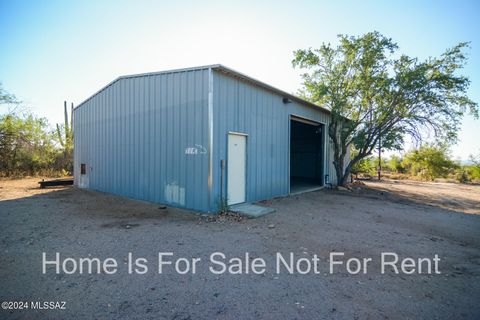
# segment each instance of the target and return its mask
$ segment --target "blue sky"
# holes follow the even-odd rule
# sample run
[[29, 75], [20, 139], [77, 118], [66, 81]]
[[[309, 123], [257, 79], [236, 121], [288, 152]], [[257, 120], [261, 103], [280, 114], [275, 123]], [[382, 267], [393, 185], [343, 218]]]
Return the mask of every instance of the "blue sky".
[[[15, 94], [37, 114], [48, 118], [52, 124], [63, 120], [62, 106], [64, 99], [78, 104], [113, 79], [121, 75], [216, 63], [220, 63], [289, 92], [296, 92], [301, 84], [299, 73], [291, 67], [292, 52], [298, 48], [317, 47], [323, 42], [335, 42], [337, 33], [359, 35], [369, 31], [376, 30], [395, 40], [403, 53], [422, 58], [440, 55], [445, 49], [463, 41], [470, 41], [469, 62], [463, 73], [471, 78], [470, 98], [480, 102], [480, 1], [248, 1], [15, 1], [0, 0], [0, 79], [4, 88]], [[465, 159], [472, 153], [480, 154], [480, 121], [467, 116], [463, 123], [459, 144], [452, 147], [453, 157]]]

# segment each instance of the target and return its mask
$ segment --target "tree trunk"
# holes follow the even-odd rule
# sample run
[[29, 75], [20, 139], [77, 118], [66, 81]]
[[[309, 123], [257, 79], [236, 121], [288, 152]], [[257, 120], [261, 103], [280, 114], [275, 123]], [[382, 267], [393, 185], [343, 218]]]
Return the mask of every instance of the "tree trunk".
[[344, 173], [343, 175], [344, 169], [344, 163], [342, 155], [335, 157], [336, 158], [333, 162], [335, 168], [337, 181], [337, 185], [344, 185]]
[[351, 167], [349, 166], [348, 166], [342, 171], [339, 172], [344, 172], [339, 174], [339, 173], [336, 168], [337, 174], [337, 185], [339, 186], [343, 186], [347, 185], [349, 181], [350, 171]]
[[336, 121], [332, 121], [329, 126], [329, 135], [333, 142], [334, 152], [334, 158], [333, 163], [336, 173], [337, 185], [343, 186], [347, 183], [351, 165], [348, 165], [345, 169], [345, 157], [347, 154], [347, 147], [342, 139], [341, 131], [343, 127], [342, 123]]
[[366, 156], [365, 154], [359, 154], [349, 161], [346, 167], [344, 166], [345, 160], [345, 156], [347, 155], [346, 148], [342, 148], [342, 152], [337, 152], [337, 150], [334, 150], [334, 159], [333, 163], [336, 171], [337, 181], [337, 186], [344, 186], [348, 183], [350, 174], [352, 168], [355, 164]]

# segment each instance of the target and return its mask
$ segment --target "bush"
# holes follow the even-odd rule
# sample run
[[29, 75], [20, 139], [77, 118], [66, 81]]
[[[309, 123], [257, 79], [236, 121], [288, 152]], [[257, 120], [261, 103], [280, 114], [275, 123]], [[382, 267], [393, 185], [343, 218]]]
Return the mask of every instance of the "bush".
[[370, 157], [361, 160], [356, 163], [351, 170], [351, 173], [355, 175], [362, 174], [365, 176], [372, 177], [370, 176], [375, 176], [377, 172], [377, 167], [375, 164], [375, 159]]
[[392, 155], [388, 161], [386, 163], [386, 167], [387, 171], [397, 173], [404, 173], [406, 172], [405, 168], [402, 163], [403, 159], [401, 157], [394, 155]]
[[456, 180], [461, 183], [468, 183], [472, 181], [471, 174], [471, 172], [469, 172], [468, 168], [464, 167], [461, 167], [456, 170], [455, 175]]
[[461, 183], [476, 183], [480, 182], [480, 167], [476, 165], [462, 165], [464, 166], [459, 166], [455, 172], [455, 180]]
[[458, 167], [450, 158], [447, 147], [442, 145], [435, 145], [427, 144], [416, 150], [410, 151], [405, 157], [402, 162], [403, 167], [413, 176], [419, 177], [423, 180], [427, 180], [432, 181], [436, 178], [445, 178]]
[[59, 160], [62, 155], [61, 150], [55, 145], [53, 133], [49, 132], [48, 121], [44, 118], [40, 118], [30, 114], [22, 116], [11, 114], [7, 114], [0, 117], [0, 176], [15, 176], [53, 175], [58, 175], [54, 172], [61, 172], [64, 168]]

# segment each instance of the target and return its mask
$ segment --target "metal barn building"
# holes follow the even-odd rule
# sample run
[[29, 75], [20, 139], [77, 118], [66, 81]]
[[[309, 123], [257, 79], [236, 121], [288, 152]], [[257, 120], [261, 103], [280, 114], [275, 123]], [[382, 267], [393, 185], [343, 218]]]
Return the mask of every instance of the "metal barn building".
[[206, 212], [216, 212], [223, 200], [231, 204], [257, 201], [320, 187], [327, 183], [335, 184], [335, 172], [332, 163], [331, 145], [325, 129], [329, 121], [329, 111], [221, 65], [212, 65], [200, 67], [119, 77], [74, 109], [74, 166], [75, 184], [81, 188], [88, 188], [133, 198]]

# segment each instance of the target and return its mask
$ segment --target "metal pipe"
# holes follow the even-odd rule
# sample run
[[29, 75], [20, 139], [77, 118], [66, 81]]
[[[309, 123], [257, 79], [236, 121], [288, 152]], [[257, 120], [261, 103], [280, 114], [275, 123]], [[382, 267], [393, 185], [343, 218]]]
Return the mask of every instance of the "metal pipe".
[[223, 191], [224, 187], [223, 188], [224, 175], [225, 165], [225, 161], [223, 158], [220, 162], [221, 169], [220, 184], [220, 201], [224, 202], [223, 201], [225, 200], [223, 195]]

